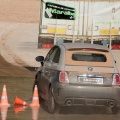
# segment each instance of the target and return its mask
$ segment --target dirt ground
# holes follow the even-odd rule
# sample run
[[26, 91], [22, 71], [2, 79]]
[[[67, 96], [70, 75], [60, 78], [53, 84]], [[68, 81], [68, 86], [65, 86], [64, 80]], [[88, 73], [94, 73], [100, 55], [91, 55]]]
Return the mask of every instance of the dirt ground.
[[[39, 0], [0, 0], [0, 22], [15, 23], [38, 23], [39, 21]], [[22, 67], [16, 66], [6, 62], [2, 57], [1, 55], [0, 57], [0, 76], [29, 76], [33, 77], [35, 73], [36, 72], [32, 72], [27, 69], [26, 69]], [[0, 39], [2, 39], [1, 37]]]
[[0, 0], [0, 22], [10, 22], [25, 23], [38, 23], [39, 21], [39, 0]]

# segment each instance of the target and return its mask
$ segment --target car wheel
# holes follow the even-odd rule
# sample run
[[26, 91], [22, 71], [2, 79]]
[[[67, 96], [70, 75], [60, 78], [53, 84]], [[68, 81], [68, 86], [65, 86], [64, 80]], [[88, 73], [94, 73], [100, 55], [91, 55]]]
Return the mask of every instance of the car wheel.
[[59, 113], [60, 111], [60, 107], [61, 109], [60, 105], [55, 102], [54, 97], [52, 91], [52, 87], [51, 87], [48, 94], [48, 109], [49, 113]]

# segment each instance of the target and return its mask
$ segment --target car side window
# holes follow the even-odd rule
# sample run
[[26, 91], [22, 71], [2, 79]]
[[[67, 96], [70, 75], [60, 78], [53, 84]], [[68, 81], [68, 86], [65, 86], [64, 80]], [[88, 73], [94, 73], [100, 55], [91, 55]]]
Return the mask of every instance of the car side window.
[[60, 48], [56, 48], [54, 54], [53, 62], [56, 63], [60, 62], [59, 61], [60, 55]]
[[45, 61], [49, 61], [57, 63], [59, 62], [60, 50], [60, 48], [59, 48], [56, 46], [52, 48], [47, 55], [45, 59]]
[[45, 61], [45, 62], [50, 60], [50, 55], [51, 57], [52, 52], [54, 49], [53, 47], [48, 53], [44, 61]]

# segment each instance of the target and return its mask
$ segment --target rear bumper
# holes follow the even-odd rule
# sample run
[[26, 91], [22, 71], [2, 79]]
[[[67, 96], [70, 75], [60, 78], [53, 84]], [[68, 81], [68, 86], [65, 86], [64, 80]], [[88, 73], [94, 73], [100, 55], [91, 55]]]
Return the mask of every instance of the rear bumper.
[[105, 87], [85, 86], [80, 86], [64, 84], [55, 84], [53, 88], [54, 90], [54, 94], [53, 92], [56, 101], [57, 103], [63, 106], [78, 105], [83, 105], [87, 106], [85, 105], [98, 106], [108, 106], [113, 103], [114, 103], [114, 106], [120, 107], [120, 88], [119, 86]]
[[[80, 105], [87, 106], [107, 106], [112, 107], [117, 106], [116, 101], [111, 99], [95, 99], [91, 98], [93, 99], [89, 98], [69, 98], [65, 99], [64, 107], [65, 106], [73, 106], [71, 105], [80, 106]], [[59, 101], [58, 103], [60, 104]]]

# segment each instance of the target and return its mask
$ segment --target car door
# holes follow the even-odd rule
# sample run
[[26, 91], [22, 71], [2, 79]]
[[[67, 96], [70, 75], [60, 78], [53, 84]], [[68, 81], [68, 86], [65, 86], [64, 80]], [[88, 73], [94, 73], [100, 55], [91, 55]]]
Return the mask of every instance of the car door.
[[42, 93], [44, 93], [44, 98], [46, 98], [46, 100], [48, 96], [46, 95], [48, 95], [49, 85], [50, 84], [53, 77], [54, 77], [58, 62], [59, 62], [60, 50], [61, 49], [57, 46], [53, 47], [47, 55], [44, 61], [44, 63], [41, 76], [42, 81], [41, 85], [42, 89]]

